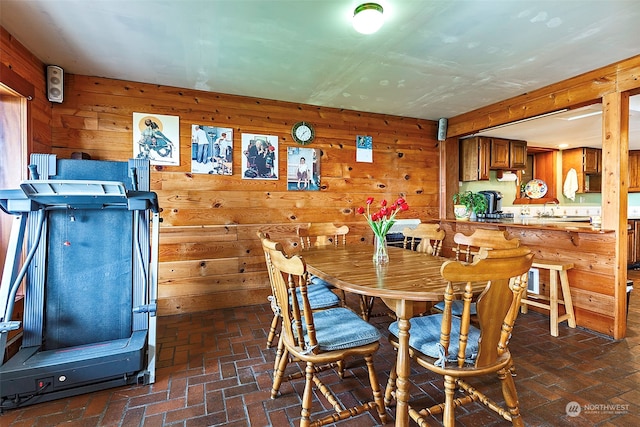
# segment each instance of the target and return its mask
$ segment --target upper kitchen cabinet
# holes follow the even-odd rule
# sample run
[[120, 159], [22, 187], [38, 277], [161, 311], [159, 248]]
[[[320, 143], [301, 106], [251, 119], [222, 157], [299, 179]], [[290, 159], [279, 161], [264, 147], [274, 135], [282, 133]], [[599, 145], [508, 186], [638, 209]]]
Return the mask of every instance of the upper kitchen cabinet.
[[583, 168], [585, 174], [593, 175], [597, 175], [601, 174], [602, 170], [602, 150], [593, 148], [583, 148], [584, 157]]
[[578, 187], [577, 193], [597, 193], [601, 192], [601, 178], [602, 162], [601, 149], [583, 147], [579, 148], [564, 150], [562, 152], [562, 172], [563, 180], [566, 180], [567, 174], [570, 169], [574, 169], [577, 175]]
[[527, 145], [526, 141], [512, 140], [497, 138], [490, 138], [490, 169], [496, 169], [500, 170], [509, 169], [526, 169], [527, 151]]
[[527, 156], [527, 145], [526, 141], [510, 140], [498, 138], [477, 136], [460, 140], [460, 181], [470, 181], [489, 180], [489, 170], [520, 170], [526, 168]]
[[628, 192], [640, 192], [640, 151], [636, 150], [631, 150], [633, 151], [629, 151], [628, 163], [629, 179], [629, 185]]
[[474, 137], [460, 140], [460, 181], [476, 181], [489, 180], [490, 150], [490, 138], [482, 137]]

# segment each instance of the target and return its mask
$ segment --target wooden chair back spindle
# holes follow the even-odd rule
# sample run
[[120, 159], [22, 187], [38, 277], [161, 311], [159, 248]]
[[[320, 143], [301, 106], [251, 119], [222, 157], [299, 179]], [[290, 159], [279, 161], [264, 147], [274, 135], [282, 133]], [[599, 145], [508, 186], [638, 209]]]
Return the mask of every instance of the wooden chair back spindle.
[[507, 235], [506, 231], [483, 229], [478, 228], [470, 236], [459, 232], [455, 234], [453, 239], [457, 246], [454, 247], [455, 259], [460, 261], [471, 262], [474, 256], [478, 253], [481, 248], [500, 249], [507, 249], [519, 247], [520, 243], [519, 239], [515, 238], [511, 239], [507, 239]]
[[337, 226], [332, 223], [310, 223], [298, 227], [297, 232], [300, 241], [301, 249], [308, 249], [315, 246], [340, 245], [346, 245], [346, 237], [349, 232], [349, 227], [345, 225]]
[[[448, 261], [441, 269], [442, 277], [451, 282], [461, 282], [465, 283], [464, 305], [461, 325], [466, 325], [467, 330], [460, 333], [468, 334], [469, 323], [466, 318], [471, 308], [471, 291], [473, 283], [483, 282], [488, 284], [476, 301], [477, 320], [482, 338], [476, 360], [476, 367], [481, 367], [495, 362], [499, 354], [498, 348], [506, 349], [507, 341], [503, 341], [505, 336], [502, 328], [507, 328], [510, 332], [518, 313], [522, 292], [526, 289], [529, 270], [533, 257], [528, 248], [522, 248], [495, 250], [482, 249], [472, 264], [468, 265]], [[445, 313], [447, 309], [447, 303], [445, 299]]]
[[436, 256], [440, 255], [442, 246], [442, 242], [445, 236], [445, 231], [440, 229], [439, 224], [432, 224], [422, 223], [413, 229], [408, 227], [404, 228], [403, 233], [403, 247], [406, 249], [415, 250], [419, 252], [424, 252]]

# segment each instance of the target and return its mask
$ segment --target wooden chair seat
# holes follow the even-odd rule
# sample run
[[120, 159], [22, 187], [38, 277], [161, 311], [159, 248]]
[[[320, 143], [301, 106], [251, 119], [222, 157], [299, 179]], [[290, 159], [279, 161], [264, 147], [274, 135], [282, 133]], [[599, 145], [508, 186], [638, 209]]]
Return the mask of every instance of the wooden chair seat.
[[[381, 334], [375, 326], [371, 325], [345, 306], [318, 311], [312, 311], [308, 297], [309, 280], [305, 262], [299, 255], [288, 257], [279, 247], [272, 244], [267, 240], [263, 246], [269, 255], [273, 269], [273, 276], [277, 301], [286, 301], [281, 307], [283, 320], [281, 338], [283, 345], [283, 352], [277, 361], [271, 394], [271, 398], [277, 398], [288, 363], [295, 361], [305, 364], [305, 384], [302, 396], [302, 402], [300, 427], [331, 425], [375, 408], [382, 424], [386, 423], [386, 413], [381, 390], [374, 367], [373, 354], [378, 350]], [[374, 399], [348, 408], [317, 374], [320, 366], [338, 366], [345, 358], [352, 356], [363, 357], [367, 368], [369, 380]], [[330, 414], [311, 419], [314, 384], [333, 409]], [[299, 293], [301, 298], [291, 298]], [[343, 376], [342, 371], [338, 371], [339, 377]]]
[[[419, 410], [410, 406], [409, 415], [419, 425], [427, 425], [426, 417], [442, 413], [444, 426], [455, 426], [455, 407], [475, 401], [482, 403], [516, 426], [525, 426], [519, 410], [518, 398], [513, 377], [514, 367], [508, 345], [519, 310], [521, 299], [527, 288], [528, 273], [534, 256], [529, 249], [523, 248], [489, 250], [482, 248], [472, 264], [459, 261], [447, 261], [441, 268], [441, 275], [448, 283], [444, 295], [444, 309], [442, 313], [410, 319], [409, 355], [422, 367], [444, 377], [445, 402]], [[483, 393], [475, 383], [473, 388], [465, 380], [470, 377], [483, 376], [494, 373], [500, 380], [505, 406], [498, 405], [490, 396], [495, 393]], [[454, 284], [464, 284], [463, 308], [461, 317], [453, 316], [452, 311]], [[478, 321], [477, 327], [471, 324], [471, 309], [473, 290], [480, 283], [487, 283], [476, 304]], [[385, 404], [390, 405], [395, 392], [396, 370], [395, 365], [390, 373], [385, 396]], [[398, 350], [398, 326], [396, 321], [389, 326], [389, 342]], [[466, 394], [462, 397], [453, 398], [458, 388]]]
[[[461, 323], [460, 318], [456, 316], [451, 319], [451, 327], [450, 346], [446, 358], [439, 341], [441, 332], [441, 327], [443, 320], [443, 314], [434, 314], [434, 315], [415, 317], [409, 320], [411, 325], [409, 344], [412, 349], [417, 351], [424, 357], [429, 357], [433, 359], [441, 359], [436, 364], [443, 364], [445, 360], [449, 363], [456, 363], [460, 348], [459, 346]], [[477, 356], [478, 350], [478, 341], [480, 337], [480, 330], [472, 325], [470, 325], [468, 335], [468, 343], [465, 349], [465, 363], [473, 363]], [[396, 338], [399, 333], [399, 328], [397, 322], [393, 322], [389, 327], [389, 332]]]

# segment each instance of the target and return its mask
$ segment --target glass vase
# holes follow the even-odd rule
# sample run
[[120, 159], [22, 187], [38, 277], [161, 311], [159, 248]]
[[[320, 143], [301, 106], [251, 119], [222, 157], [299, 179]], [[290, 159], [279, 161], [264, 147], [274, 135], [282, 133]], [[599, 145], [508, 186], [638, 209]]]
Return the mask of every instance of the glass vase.
[[386, 236], [379, 236], [375, 235], [373, 261], [377, 265], [385, 265], [389, 262], [388, 249], [387, 241]]

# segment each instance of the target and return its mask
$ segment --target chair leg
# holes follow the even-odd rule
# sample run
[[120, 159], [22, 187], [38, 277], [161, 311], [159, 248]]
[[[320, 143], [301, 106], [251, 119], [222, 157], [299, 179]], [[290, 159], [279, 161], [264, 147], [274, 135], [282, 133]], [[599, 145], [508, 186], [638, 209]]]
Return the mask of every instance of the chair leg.
[[454, 377], [444, 375], [445, 401], [445, 405], [443, 413], [443, 425], [446, 427], [455, 427], [455, 415], [454, 413], [455, 409], [454, 396], [456, 388], [456, 381]]
[[305, 372], [305, 386], [303, 394], [300, 427], [309, 427], [311, 421], [310, 416], [311, 416], [312, 402], [312, 393], [313, 385], [312, 385], [314, 374], [314, 368], [312, 362], [307, 362]]
[[344, 379], [345, 368], [345, 364], [344, 360], [340, 360], [336, 362], [337, 369], [336, 367], [336, 369], [340, 378], [343, 379]]
[[361, 294], [360, 299], [360, 306], [361, 316], [365, 321], [369, 321], [369, 319], [371, 312], [371, 308], [373, 305], [373, 297], [369, 297]]
[[283, 338], [284, 337], [280, 336], [278, 342], [278, 344], [275, 358], [274, 363], [274, 375], [277, 370], [282, 356], [284, 351], [284, 345]]
[[373, 361], [373, 357], [374, 356], [370, 355], [365, 356], [365, 361], [368, 369], [370, 384], [372, 389], [374, 400], [376, 404], [378, 413], [382, 424], [386, 424], [387, 418], [386, 411], [386, 407], [384, 403], [382, 394]]
[[389, 377], [385, 391], [385, 396], [384, 401], [385, 407], [389, 407], [391, 404], [396, 387], [397, 374], [395, 362], [389, 373]]
[[524, 423], [519, 410], [519, 404], [514, 380], [512, 374], [512, 365], [504, 369], [503, 369], [498, 372], [498, 377], [501, 383], [503, 396], [508, 410], [511, 416], [512, 425], [518, 427], [524, 427]]
[[343, 307], [347, 307], [346, 302], [346, 292], [342, 289], [339, 290], [340, 294], [339, 297], [341, 301], [341, 306]]
[[273, 384], [271, 392], [271, 398], [274, 399], [278, 396], [279, 390], [281, 384], [284, 376], [284, 372], [288, 363], [289, 352], [285, 347], [279, 360], [278, 366], [275, 370], [274, 375]]
[[272, 343], [276, 335], [277, 328], [280, 320], [280, 316], [276, 314], [274, 314], [274, 316], [270, 326], [269, 334], [268, 335], [266, 347], [267, 349], [271, 348]]

